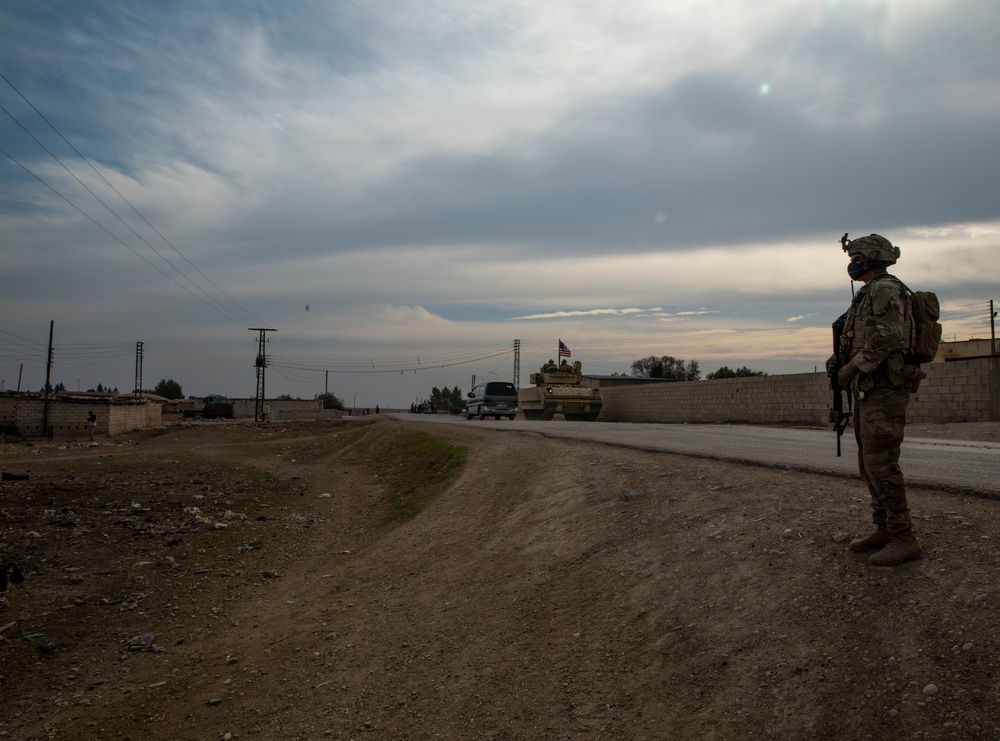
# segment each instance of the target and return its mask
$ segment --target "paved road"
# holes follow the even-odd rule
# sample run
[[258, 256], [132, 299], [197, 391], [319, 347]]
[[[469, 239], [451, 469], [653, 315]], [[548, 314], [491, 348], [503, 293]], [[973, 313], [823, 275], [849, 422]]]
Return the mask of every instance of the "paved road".
[[[842, 439], [842, 457], [836, 458], [835, 436], [832, 431], [733, 425], [689, 425], [583, 422], [567, 422], [559, 418], [549, 422], [471, 420], [448, 415], [422, 416], [399, 414], [398, 419], [442, 422], [446, 424], [468, 425], [505, 430], [531, 431], [552, 437], [578, 439], [734, 461], [838, 475], [857, 475], [856, 444], [849, 430]], [[969, 441], [951, 441], [911, 437], [902, 444], [901, 463], [908, 485], [956, 491], [1000, 498], [1000, 444]]]

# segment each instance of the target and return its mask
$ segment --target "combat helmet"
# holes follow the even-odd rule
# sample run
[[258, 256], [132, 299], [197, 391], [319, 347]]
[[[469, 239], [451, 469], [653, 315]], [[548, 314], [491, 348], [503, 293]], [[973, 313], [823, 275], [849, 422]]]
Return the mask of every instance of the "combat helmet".
[[846, 232], [841, 240], [842, 249], [851, 256], [858, 255], [864, 256], [869, 264], [880, 264], [885, 266], [895, 264], [900, 255], [900, 250], [883, 237], [877, 234], [873, 234], [853, 240], [848, 240]]

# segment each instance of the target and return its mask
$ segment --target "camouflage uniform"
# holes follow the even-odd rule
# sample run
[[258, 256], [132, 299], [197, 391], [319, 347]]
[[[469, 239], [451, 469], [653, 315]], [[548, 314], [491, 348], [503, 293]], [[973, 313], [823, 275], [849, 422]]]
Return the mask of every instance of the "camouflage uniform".
[[847, 314], [839, 355], [843, 364], [853, 360], [858, 372], [849, 383], [854, 405], [854, 430], [858, 448], [859, 471], [869, 490], [874, 523], [892, 536], [912, 536], [912, 529], [902, 473], [899, 465], [900, 447], [903, 440], [907, 406], [916, 382], [917, 368], [905, 364], [904, 353], [909, 346], [913, 323], [909, 300], [903, 285], [888, 273], [882, 273], [859, 290]]

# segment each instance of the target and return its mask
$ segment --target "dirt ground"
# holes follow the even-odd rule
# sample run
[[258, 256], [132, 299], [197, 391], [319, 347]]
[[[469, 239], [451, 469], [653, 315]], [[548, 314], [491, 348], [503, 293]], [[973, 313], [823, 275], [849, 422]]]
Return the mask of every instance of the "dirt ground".
[[[6, 442], [0, 448], [0, 467], [29, 477], [0, 483], [0, 557], [19, 566], [25, 581], [9, 587], [0, 605], [0, 737], [19, 739], [879, 739], [1000, 738], [999, 594], [1000, 502], [927, 490], [911, 490], [910, 503], [926, 557], [893, 569], [870, 568], [846, 543], [870, 525], [867, 495], [859, 481], [561, 440], [528, 433], [370, 417], [336, 422], [253, 425], [224, 422], [189, 424], [88, 444]], [[393, 520], [394, 468], [414, 429], [430, 432], [468, 450], [462, 472], [417, 515]], [[914, 426], [908, 434], [997, 441], [998, 425]]]

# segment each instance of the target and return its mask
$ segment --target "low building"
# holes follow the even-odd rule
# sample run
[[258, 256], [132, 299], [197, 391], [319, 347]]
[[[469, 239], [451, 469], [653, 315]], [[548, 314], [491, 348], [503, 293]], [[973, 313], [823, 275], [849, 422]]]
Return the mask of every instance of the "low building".
[[75, 438], [89, 435], [87, 421], [89, 413], [93, 412], [97, 418], [96, 434], [113, 436], [125, 432], [159, 426], [161, 419], [161, 406], [149, 400], [120, 394], [74, 393], [63, 392], [51, 395], [46, 399], [43, 394], [19, 392], [0, 392], [0, 430], [25, 437]]

